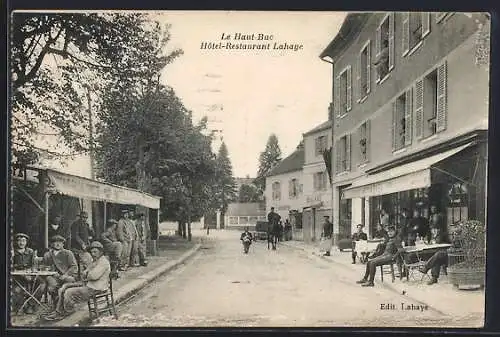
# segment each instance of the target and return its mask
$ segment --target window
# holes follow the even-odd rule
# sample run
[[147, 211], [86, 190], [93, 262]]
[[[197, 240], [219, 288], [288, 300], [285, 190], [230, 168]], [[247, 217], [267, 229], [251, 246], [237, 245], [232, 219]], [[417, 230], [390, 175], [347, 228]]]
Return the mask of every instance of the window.
[[351, 149], [350, 145], [351, 135], [346, 135], [342, 137], [337, 141], [336, 156], [336, 172], [341, 173], [350, 170], [350, 149]]
[[359, 163], [361, 164], [366, 163], [369, 159], [370, 127], [370, 121], [368, 120], [362, 124], [359, 129]]
[[300, 187], [297, 179], [291, 179], [289, 182], [289, 196], [290, 198], [294, 198], [298, 196], [300, 192]]
[[395, 102], [392, 103], [392, 112], [393, 110], [392, 121], [393, 151], [396, 151], [405, 147], [411, 144], [412, 140], [412, 123], [411, 119], [412, 113], [412, 93], [411, 89], [398, 97]]
[[447, 109], [447, 67], [446, 61], [422, 79], [417, 81], [415, 85], [415, 131], [417, 139], [425, 138], [433, 135], [446, 129]]
[[468, 189], [466, 184], [461, 182], [456, 182], [449, 185], [448, 194], [448, 202], [447, 215], [448, 225], [454, 224], [454, 223], [468, 219]]
[[418, 48], [423, 40], [430, 32], [430, 12], [406, 12], [402, 14], [402, 31], [403, 29], [402, 41], [403, 57], [409, 54], [414, 50]]
[[322, 156], [324, 151], [327, 147], [327, 137], [325, 136], [320, 136], [315, 139], [315, 155], [318, 156]]
[[370, 91], [370, 76], [371, 71], [370, 52], [370, 40], [365, 45], [361, 51], [359, 58], [358, 80], [359, 92], [359, 102], [368, 95]]
[[323, 172], [316, 172], [313, 177], [314, 183], [314, 190], [317, 191], [326, 190], [327, 186], [327, 175], [325, 171], [321, 171]]
[[229, 219], [229, 224], [232, 225], [238, 225], [238, 216], [230, 216]]
[[272, 185], [272, 199], [275, 200], [280, 200], [281, 198], [281, 187], [279, 182], [274, 182]]
[[352, 83], [351, 66], [348, 66], [345, 70], [341, 72], [339, 76], [337, 76], [335, 86], [335, 101], [334, 103], [335, 115], [339, 117], [344, 115], [351, 110], [352, 96]]
[[377, 29], [376, 36], [376, 56], [374, 62], [377, 72], [377, 78], [376, 82], [379, 83], [388, 76], [389, 72], [393, 69], [394, 65], [394, 13], [389, 13], [383, 20]]

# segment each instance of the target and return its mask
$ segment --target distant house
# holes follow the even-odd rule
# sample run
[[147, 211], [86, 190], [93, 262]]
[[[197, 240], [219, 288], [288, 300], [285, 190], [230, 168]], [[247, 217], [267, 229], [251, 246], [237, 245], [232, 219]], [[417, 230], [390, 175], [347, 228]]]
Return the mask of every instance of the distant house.
[[244, 227], [248, 226], [250, 230], [254, 230], [257, 221], [266, 221], [266, 210], [258, 203], [229, 203], [224, 219], [225, 227], [227, 229], [244, 229]]
[[284, 159], [270, 171], [266, 178], [266, 189], [265, 193], [266, 199], [266, 211], [269, 212], [271, 207], [274, 207], [276, 212], [281, 215], [283, 222], [288, 218], [292, 225], [294, 238], [300, 240], [302, 237], [302, 210], [304, 201], [303, 198], [303, 168], [305, 157], [304, 145], [301, 142], [294, 152]]
[[255, 178], [245, 177], [247, 178], [235, 178], [236, 186], [236, 190], [238, 193], [242, 185], [252, 185]]

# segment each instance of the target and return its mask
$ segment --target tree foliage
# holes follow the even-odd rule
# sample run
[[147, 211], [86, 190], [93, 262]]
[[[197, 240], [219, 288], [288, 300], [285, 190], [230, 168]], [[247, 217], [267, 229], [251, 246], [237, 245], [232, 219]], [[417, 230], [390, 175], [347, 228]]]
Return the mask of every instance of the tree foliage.
[[260, 153], [259, 160], [259, 166], [257, 174], [257, 177], [254, 182], [261, 192], [265, 191], [265, 180], [266, 176], [281, 160], [281, 149], [280, 149], [277, 136], [275, 134], [271, 134], [268, 139], [265, 150]]
[[218, 153], [216, 157], [216, 166], [217, 170], [216, 179], [216, 193], [217, 201], [223, 215], [226, 212], [229, 204], [237, 199], [238, 195], [237, 194], [235, 178], [234, 178], [232, 170], [232, 165], [230, 161], [229, 156], [228, 150], [226, 144], [223, 142], [220, 147]]
[[[88, 89], [98, 93], [110, 82], [116, 82], [123, 79], [147, 81], [149, 75], [178, 55], [180, 50], [156, 59], [157, 64], [149, 64], [143, 61], [145, 55], [150, 54], [154, 48], [158, 48], [162, 39], [169, 38], [159, 34], [160, 27], [149, 19], [148, 14], [114, 13], [15, 13], [12, 17], [11, 63], [12, 77], [11, 95], [12, 99], [12, 140], [14, 157], [28, 159], [32, 161], [37, 160], [35, 154], [42, 152], [58, 157], [62, 146], [70, 149], [72, 153], [85, 153], [89, 149], [87, 102], [85, 98]], [[37, 146], [36, 139], [45, 136], [55, 137], [59, 145], [53, 153]]]
[[251, 203], [260, 202], [261, 200], [261, 194], [256, 186], [252, 184], [251, 185], [247, 184], [242, 184], [240, 187], [239, 193], [238, 200], [240, 203]]

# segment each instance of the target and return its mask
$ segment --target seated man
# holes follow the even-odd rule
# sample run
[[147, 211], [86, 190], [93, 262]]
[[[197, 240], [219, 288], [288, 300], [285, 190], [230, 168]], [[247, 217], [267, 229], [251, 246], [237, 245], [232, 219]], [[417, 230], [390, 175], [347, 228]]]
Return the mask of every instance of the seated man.
[[74, 255], [70, 250], [64, 249], [65, 238], [59, 235], [57, 235], [51, 238], [52, 248], [43, 256], [43, 264], [51, 267], [51, 269], [59, 273], [54, 276], [49, 276], [46, 278], [47, 286], [47, 290], [54, 300], [57, 299], [58, 290], [63, 284], [75, 282], [78, 274], [78, 266]]
[[248, 227], [245, 227], [245, 231], [241, 234], [240, 239], [242, 241], [244, 248], [244, 252], [247, 253], [248, 253], [249, 248], [253, 240], [253, 237], [251, 233], [249, 232]]
[[390, 264], [393, 260], [394, 256], [402, 246], [400, 240], [396, 235], [396, 231], [394, 227], [388, 227], [388, 233], [389, 239], [386, 245], [383, 253], [379, 256], [375, 258], [368, 260], [365, 273], [363, 278], [356, 283], [360, 284], [365, 287], [374, 287], [374, 279], [376, 271], [376, 267], [387, 264]]
[[120, 263], [123, 247], [122, 243], [118, 239], [116, 232], [118, 222], [111, 218], [108, 222], [108, 226], [105, 232], [102, 233], [101, 237], [101, 241], [104, 247], [104, 252], [109, 256], [113, 273], [114, 273], [121, 268]]
[[[367, 234], [363, 232], [363, 225], [359, 224], [357, 226], [358, 231], [352, 235], [352, 241], [353, 239], [352, 246], [352, 264], [356, 264], [356, 260], [357, 252], [355, 251], [356, 245], [356, 241], [365, 240], [366, 242], [367, 238]], [[367, 253], [362, 253], [362, 256], [360, 257], [361, 261], [364, 261], [365, 256], [363, 255]]]
[[387, 231], [385, 230], [381, 224], [377, 224], [377, 229], [373, 236], [374, 239], [383, 239], [384, 241], [377, 245], [376, 249], [375, 250], [368, 258], [374, 258], [381, 255], [384, 251], [386, 246], [386, 244], [389, 239]]
[[434, 253], [430, 259], [426, 261], [425, 265], [419, 268], [419, 271], [425, 274], [431, 269], [431, 280], [426, 284], [431, 285], [437, 283], [440, 275], [441, 269], [444, 268], [445, 272], [448, 265], [448, 252], [458, 252], [462, 250], [459, 233], [454, 233], [452, 242], [451, 244], [452, 246], [446, 250], [439, 250], [435, 253]]
[[[33, 267], [34, 263], [35, 252], [30, 248], [27, 247], [29, 236], [23, 233], [19, 233], [15, 235], [15, 248], [13, 258], [13, 270], [25, 270]], [[13, 309], [17, 311], [26, 299], [26, 294], [17, 283], [13, 283], [12, 292], [13, 290]], [[28, 288], [33, 280], [31, 276], [22, 276], [17, 279], [24, 288]], [[24, 312], [28, 314], [34, 313], [35, 305], [34, 301], [29, 301], [27, 305], [24, 308]]]
[[95, 241], [90, 244], [90, 253], [92, 256], [93, 261], [89, 266], [82, 274], [82, 284], [79, 286], [69, 288], [64, 291], [58, 301], [55, 311], [44, 318], [47, 320], [60, 320], [71, 314], [75, 311], [75, 305], [80, 302], [88, 301], [93, 295], [99, 292], [107, 290], [109, 285], [109, 277], [111, 269], [109, 261], [104, 255], [104, 246], [99, 242]]

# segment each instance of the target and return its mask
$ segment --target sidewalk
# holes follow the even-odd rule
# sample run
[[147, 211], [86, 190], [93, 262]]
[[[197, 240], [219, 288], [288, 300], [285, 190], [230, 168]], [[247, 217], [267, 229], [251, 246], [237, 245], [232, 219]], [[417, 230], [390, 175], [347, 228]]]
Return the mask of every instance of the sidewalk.
[[[485, 301], [485, 294], [484, 290], [459, 290], [455, 288], [449, 282], [447, 276], [441, 275], [438, 283], [430, 286], [426, 284], [426, 278], [423, 282], [396, 278], [395, 282], [392, 283], [389, 275], [384, 276], [384, 282], [380, 282], [380, 273], [378, 269], [375, 279], [376, 287], [381, 285], [390, 290], [406, 296], [410, 299], [427, 305], [432, 308], [444, 314], [459, 317], [470, 315], [484, 315]], [[315, 245], [309, 244], [299, 241], [285, 241], [281, 244], [306, 252], [310, 256], [316, 257], [332, 263], [332, 267], [335, 265], [343, 267], [353, 272], [353, 283], [361, 278], [365, 271], [366, 265], [360, 263], [352, 264], [351, 250], [341, 252], [335, 247], [332, 249], [331, 256], [323, 256]]]
[[[194, 236], [191, 242], [178, 237], [162, 237], [158, 242], [158, 256], [152, 256], [148, 257], [148, 266], [131, 268], [125, 272], [120, 272], [120, 278], [113, 281], [113, 288], [115, 304], [121, 303], [159, 277], [183, 263], [196, 253], [201, 246], [202, 238]], [[63, 327], [76, 326], [88, 323], [89, 317], [86, 301], [77, 310], [74, 314], [58, 322], [47, 322], [40, 319], [38, 314], [14, 316], [11, 317], [12, 326], [19, 327], [32, 327], [36, 326], [47, 327]]]

